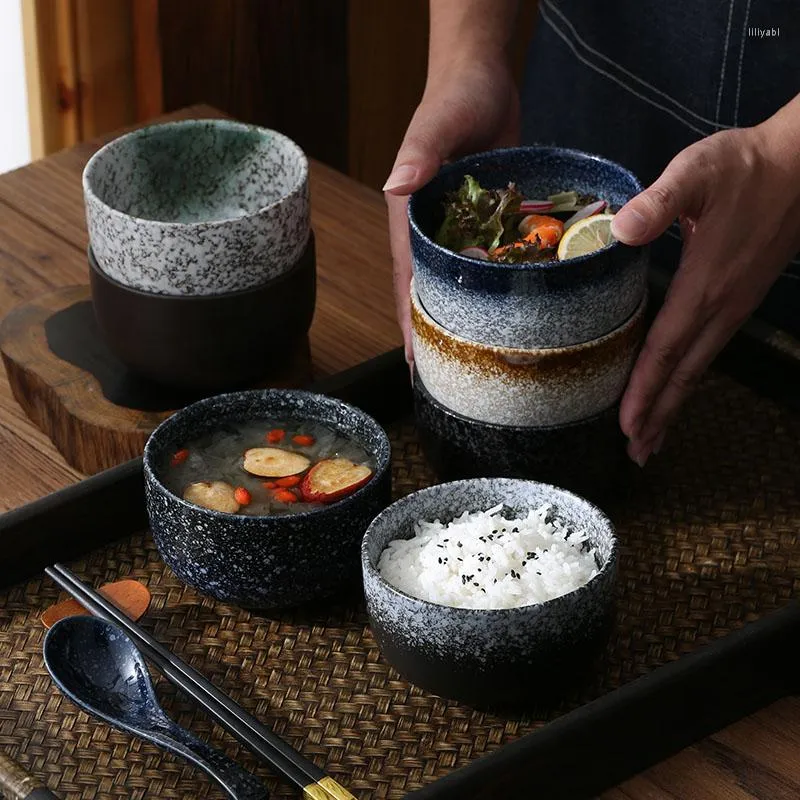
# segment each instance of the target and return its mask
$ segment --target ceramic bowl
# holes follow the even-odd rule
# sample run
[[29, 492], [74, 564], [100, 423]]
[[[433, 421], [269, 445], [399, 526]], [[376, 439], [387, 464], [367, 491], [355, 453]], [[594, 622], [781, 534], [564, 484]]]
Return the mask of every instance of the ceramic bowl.
[[89, 238], [99, 266], [115, 281], [142, 291], [176, 295], [205, 295], [230, 292], [255, 287], [291, 269], [306, 247], [310, 232], [309, 213], [308, 167], [306, 156], [294, 142], [277, 132], [228, 120], [190, 120], [146, 127], [115, 139], [97, 152], [88, 162], [82, 175]]
[[[371, 626], [383, 656], [407, 679], [434, 694], [456, 699], [476, 707], [492, 709], [519, 709], [556, 702], [561, 693], [574, 687], [590, 670], [608, 635], [613, 614], [618, 547], [612, 523], [591, 503], [565, 490], [531, 481], [496, 478], [467, 480], [441, 484], [411, 494], [389, 506], [370, 524], [362, 543], [361, 558], [367, 607]], [[445, 524], [465, 511], [486, 510], [502, 502], [514, 515], [551, 503], [558, 517], [577, 530], [585, 531], [600, 555], [599, 573], [582, 587], [545, 603], [509, 609], [490, 610], [455, 608], [414, 598], [390, 585], [375, 568], [382, 552], [396, 538], [412, 538], [416, 521], [438, 519]]]
[[417, 373], [413, 386], [416, 427], [426, 459], [441, 480], [446, 481], [476, 477], [502, 477], [525, 478], [560, 486], [596, 502], [604, 500], [612, 495], [625, 463], [625, 439], [619, 427], [619, 403], [590, 418], [567, 424], [548, 427], [501, 426], [469, 419], [448, 409], [432, 397]]
[[[218, 395], [192, 404], [167, 419], [149, 436], [144, 453], [146, 503], [153, 537], [162, 559], [182, 581], [220, 600], [251, 608], [280, 608], [303, 604], [359, 584], [359, 543], [370, 522], [391, 500], [390, 445], [384, 430], [369, 415], [337, 399], [304, 391], [271, 389]], [[375, 457], [376, 469], [370, 481], [347, 498], [315, 510], [290, 515], [254, 516], [221, 513], [190, 504], [169, 490], [161, 480], [172, 453], [197, 437], [212, 431], [224, 423], [249, 421], [262, 418], [292, 418], [322, 422], [354, 440]]]
[[138, 290], [117, 282], [100, 268], [91, 249], [89, 253], [90, 281], [94, 310], [100, 332], [110, 349], [132, 372], [160, 384], [194, 390], [213, 391], [241, 387], [264, 378], [285, 367], [286, 354], [294, 351], [298, 342], [306, 336], [314, 315], [316, 291], [316, 271], [313, 234], [296, 263], [280, 276], [252, 288], [225, 294], [190, 296], [163, 295]]
[[598, 253], [563, 261], [522, 264], [499, 264], [463, 256], [437, 245], [433, 238], [443, 218], [442, 202], [447, 192], [457, 189], [467, 173], [488, 188], [500, 188], [513, 181], [529, 199], [546, 199], [547, 195], [570, 189], [605, 199], [617, 209], [643, 189], [636, 178], [620, 165], [579, 151], [549, 147], [522, 147], [481, 153], [446, 165], [431, 182], [411, 196], [408, 208], [414, 275], [422, 303], [434, 319], [449, 330], [469, 340], [494, 345], [518, 348], [562, 347], [596, 339], [623, 324], [638, 308], [646, 289], [647, 247], [628, 247], [615, 242]]
[[412, 283], [412, 338], [415, 364], [423, 382], [432, 396], [447, 408], [471, 419], [498, 425], [531, 426], [536, 427], [562, 425], [591, 417], [608, 408], [620, 399], [644, 335], [646, 299], [640, 301], [638, 309], [622, 326], [596, 340], [563, 348], [529, 349], [504, 348], [470, 341], [450, 332], [435, 321], [423, 306]]

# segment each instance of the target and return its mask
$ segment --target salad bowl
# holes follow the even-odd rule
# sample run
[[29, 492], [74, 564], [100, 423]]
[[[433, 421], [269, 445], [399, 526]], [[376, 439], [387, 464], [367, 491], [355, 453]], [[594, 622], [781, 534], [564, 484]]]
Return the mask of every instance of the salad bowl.
[[[646, 291], [647, 247], [629, 247], [615, 241], [595, 252], [564, 260], [504, 263], [474, 257], [481, 252], [472, 246], [463, 253], [436, 242], [447, 214], [452, 212], [453, 193], [463, 190], [467, 174], [477, 182], [462, 203], [467, 209], [465, 226], [472, 224], [471, 207], [478, 217], [487, 206], [487, 191], [505, 191], [510, 182], [535, 213], [538, 201], [544, 214], [553, 194], [571, 192], [578, 206], [581, 197], [599, 198], [606, 203], [596, 206], [613, 213], [643, 189], [634, 175], [617, 163], [579, 151], [552, 147], [519, 147], [476, 154], [444, 166], [436, 177], [410, 198], [408, 209], [414, 277], [421, 302], [436, 322], [460, 337], [483, 344], [517, 348], [543, 348], [571, 346], [596, 339], [619, 327], [635, 313]], [[451, 226], [450, 245], [458, 241]], [[462, 243], [471, 244], [473, 240], [463, 238]]]

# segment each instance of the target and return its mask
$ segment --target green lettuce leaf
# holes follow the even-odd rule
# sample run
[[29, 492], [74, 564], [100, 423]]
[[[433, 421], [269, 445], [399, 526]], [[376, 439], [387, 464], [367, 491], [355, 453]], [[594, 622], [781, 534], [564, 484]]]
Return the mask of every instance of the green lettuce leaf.
[[519, 207], [522, 197], [511, 183], [506, 189], [483, 189], [475, 178], [467, 174], [459, 190], [448, 195], [445, 202], [445, 218], [435, 237], [435, 241], [442, 246], [457, 252], [467, 247], [479, 246], [489, 250], [500, 245], [504, 238], [508, 236], [513, 226], [513, 216], [519, 214]]

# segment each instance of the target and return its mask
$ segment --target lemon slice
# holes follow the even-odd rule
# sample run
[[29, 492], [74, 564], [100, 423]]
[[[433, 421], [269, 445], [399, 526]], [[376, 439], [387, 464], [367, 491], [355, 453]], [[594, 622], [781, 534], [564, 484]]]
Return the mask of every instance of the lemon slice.
[[574, 223], [564, 234], [558, 246], [557, 255], [559, 260], [564, 260], [592, 253], [604, 248], [614, 241], [611, 231], [611, 223], [615, 214], [596, 214]]

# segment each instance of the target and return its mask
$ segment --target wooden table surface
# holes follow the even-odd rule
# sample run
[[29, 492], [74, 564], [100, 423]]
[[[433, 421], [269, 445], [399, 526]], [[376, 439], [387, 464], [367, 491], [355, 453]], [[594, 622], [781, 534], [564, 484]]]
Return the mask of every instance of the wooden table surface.
[[[315, 376], [332, 374], [397, 346], [401, 340], [394, 318], [386, 214], [380, 194], [323, 165], [314, 162], [311, 171], [312, 222], [318, 241], [318, 307], [310, 335]], [[81, 185], [81, 169], [100, 142], [82, 144], [0, 177], [0, 317], [17, 304], [60, 286], [89, 283], [85, 254], [87, 243]], [[797, 800], [800, 796], [800, 700], [790, 697], [714, 735], [603, 795], [603, 800]], [[0, 511], [14, 508], [83, 478], [68, 466], [46, 438], [27, 420], [14, 401], [3, 373], [0, 389]], [[211, 108], [193, 107], [169, 116], [175, 118], [221, 116]]]

